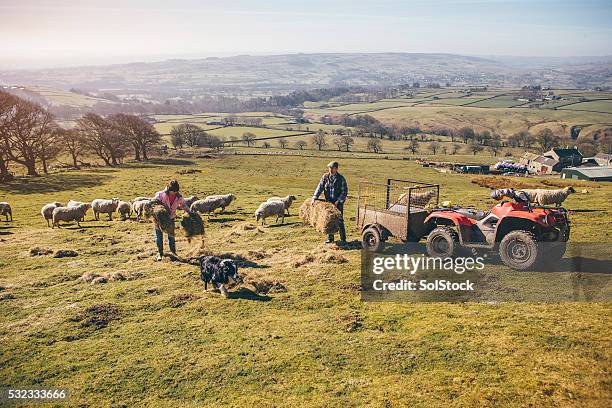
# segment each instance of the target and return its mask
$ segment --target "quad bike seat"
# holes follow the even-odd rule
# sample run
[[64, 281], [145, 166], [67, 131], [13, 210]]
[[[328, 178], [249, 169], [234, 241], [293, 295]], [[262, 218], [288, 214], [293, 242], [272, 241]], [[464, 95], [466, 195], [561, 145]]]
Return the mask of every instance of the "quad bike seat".
[[488, 211], [470, 209], [464, 208], [460, 208], [455, 211], [469, 218], [474, 220], [479, 221], [483, 219], [488, 216], [490, 212]]

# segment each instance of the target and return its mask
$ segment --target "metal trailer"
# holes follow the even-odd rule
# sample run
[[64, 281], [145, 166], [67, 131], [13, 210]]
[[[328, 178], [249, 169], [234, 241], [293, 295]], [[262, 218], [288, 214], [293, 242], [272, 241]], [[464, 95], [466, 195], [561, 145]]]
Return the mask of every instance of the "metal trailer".
[[439, 200], [439, 185], [423, 183], [417, 181], [388, 179], [386, 184], [364, 181], [360, 182], [359, 187], [356, 223], [362, 234], [362, 244], [364, 249], [371, 251], [379, 250], [383, 242], [392, 236], [397, 238], [404, 242], [417, 241], [425, 234], [426, 227], [424, 221], [429, 213], [428, 208], [436, 206]]

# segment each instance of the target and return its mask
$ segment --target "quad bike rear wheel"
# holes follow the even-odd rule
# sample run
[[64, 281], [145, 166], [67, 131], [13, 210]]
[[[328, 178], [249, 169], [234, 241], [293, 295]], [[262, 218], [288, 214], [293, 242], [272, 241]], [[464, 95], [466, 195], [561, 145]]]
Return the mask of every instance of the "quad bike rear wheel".
[[527, 270], [533, 268], [541, 257], [540, 249], [536, 237], [530, 232], [522, 230], [518, 230], [508, 233], [501, 241], [499, 247], [499, 252], [502, 262], [509, 267], [516, 270]]
[[455, 255], [459, 248], [459, 238], [457, 232], [451, 228], [447, 227], [438, 227], [431, 231], [428, 236], [426, 246], [428, 255], [431, 257], [442, 258], [451, 257]]

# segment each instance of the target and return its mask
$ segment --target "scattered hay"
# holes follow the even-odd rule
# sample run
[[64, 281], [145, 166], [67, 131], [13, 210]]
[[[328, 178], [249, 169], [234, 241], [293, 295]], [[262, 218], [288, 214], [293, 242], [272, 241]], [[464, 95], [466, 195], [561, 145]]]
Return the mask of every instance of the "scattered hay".
[[319, 248], [303, 256], [291, 264], [295, 268], [311, 263], [330, 263], [339, 264], [348, 262], [347, 258], [343, 256], [340, 252], [331, 250], [327, 248]]
[[304, 224], [315, 228], [319, 232], [329, 234], [333, 234], [338, 232], [340, 223], [342, 216], [341, 212], [331, 203], [319, 200], [315, 201], [313, 205], [310, 199], [306, 199], [300, 208], [300, 216], [303, 220]]
[[3, 293], [1, 294], [0, 295], [0, 301], [11, 300], [15, 299], [15, 296], [10, 293]]
[[178, 294], [172, 295], [168, 301], [167, 300], [166, 305], [172, 308], [178, 308], [183, 306], [189, 302], [192, 301], [199, 299], [199, 297], [189, 293], [181, 293], [183, 294]]
[[92, 280], [90, 284], [94, 285], [97, 284], [104, 284], [108, 282], [108, 278], [105, 276], [97, 276]]
[[144, 205], [144, 209], [145, 217], [152, 220], [156, 227], [167, 234], [174, 236], [175, 234], [175, 225], [174, 221], [170, 216], [170, 212], [159, 200], [153, 200]]
[[199, 236], [204, 235], [204, 223], [201, 217], [198, 213], [194, 212], [187, 217], [184, 217], [181, 221], [181, 226], [189, 242], [191, 242], [191, 239], [195, 236]]
[[201, 173], [201, 170], [193, 168], [188, 168], [190, 169], [183, 169], [178, 171], [177, 174], [182, 175], [190, 174]]
[[31, 247], [29, 251], [29, 255], [32, 257], [38, 256], [42, 256], [50, 254], [54, 251], [46, 248], [36, 247]]
[[482, 187], [488, 188], [493, 190], [506, 188], [519, 189], [527, 189], [532, 188], [534, 184], [529, 183], [519, 180], [515, 177], [491, 176], [480, 176], [472, 179], [472, 183], [476, 184]]
[[105, 327], [112, 321], [118, 320], [122, 315], [121, 309], [116, 305], [108, 303], [106, 304], [100, 304], [89, 307], [82, 312], [76, 315], [72, 321], [81, 322], [81, 327], [92, 327], [96, 329], [100, 329]]
[[57, 258], [74, 257], [78, 256], [78, 252], [77, 252], [73, 250], [59, 250], [54, 253], [53, 258]]
[[136, 279], [140, 275], [139, 273], [133, 274], [129, 274], [123, 271], [117, 271], [107, 274], [101, 274], [90, 272], [85, 272], [79, 279], [86, 283], [94, 285], [95, 284], [102, 284], [107, 283], [111, 281], [118, 281], [131, 280]]
[[338, 323], [345, 324], [345, 331], [350, 333], [351, 332], [355, 332], [361, 328], [363, 323], [363, 319], [358, 315], [346, 315], [342, 316], [338, 319]]
[[117, 272], [112, 273], [108, 276], [108, 280], [111, 281], [123, 281], [127, 279], [128, 278], [123, 272], [119, 271]]
[[252, 234], [266, 233], [263, 229], [252, 223], [246, 222], [248, 223], [243, 223], [236, 226], [230, 231], [229, 236], [240, 236], [245, 233], [254, 233]]
[[282, 293], [287, 292], [287, 288], [279, 281], [273, 281], [265, 280], [259, 281], [253, 280], [249, 280], [245, 282], [253, 286], [258, 294], [263, 294], [263, 295], [271, 293]]

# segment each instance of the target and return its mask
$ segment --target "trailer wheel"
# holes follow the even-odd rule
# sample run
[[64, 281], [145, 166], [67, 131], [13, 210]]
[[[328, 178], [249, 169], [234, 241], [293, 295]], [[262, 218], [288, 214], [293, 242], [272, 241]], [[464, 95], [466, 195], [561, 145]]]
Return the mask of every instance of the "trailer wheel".
[[500, 257], [503, 263], [509, 267], [516, 270], [527, 270], [535, 266], [538, 261], [540, 254], [538, 243], [534, 235], [527, 231], [517, 230], [509, 233], [501, 240], [499, 248]]
[[377, 228], [372, 227], [368, 227], [363, 231], [361, 239], [362, 241], [362, 245], [363, 249], [371, 252], [375, 252], [379, 250], [382, 244], [381, 236]]
[[451, 257], [456, 253], [459, 247], [459, 240], [457, 232], [451, 228], [447, 227], [438, 227], [429, 233], [426, 244], [427, 252], [429, 256], [442, 258]]

